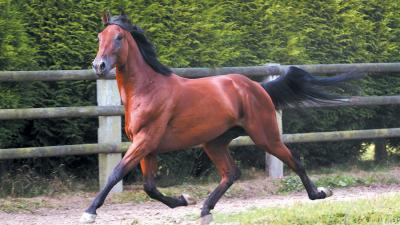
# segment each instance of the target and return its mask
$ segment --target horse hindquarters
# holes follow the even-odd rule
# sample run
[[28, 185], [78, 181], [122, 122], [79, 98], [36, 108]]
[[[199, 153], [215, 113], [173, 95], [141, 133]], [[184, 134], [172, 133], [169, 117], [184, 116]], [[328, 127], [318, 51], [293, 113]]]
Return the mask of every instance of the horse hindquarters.
[[327, 197], [331, 194], [327, 189], [321, 190], [317, 189], [313, 182], [309, 179], [303, 166], [300, 161], [294, 158], [290, 151], [282, 141], [276, 118], [275, 108], [271, 100], [258, 84], [250, 95], [252, 97], [247, 97], [243, 100], [244, 104], [244, 125], [243, 127], [255, 144], [265, 151], [277, 157], [291, 168], [295, 172], [296, 172], [301, 179], [304, 186], [305, 187], [310, 199], [322, 199]]

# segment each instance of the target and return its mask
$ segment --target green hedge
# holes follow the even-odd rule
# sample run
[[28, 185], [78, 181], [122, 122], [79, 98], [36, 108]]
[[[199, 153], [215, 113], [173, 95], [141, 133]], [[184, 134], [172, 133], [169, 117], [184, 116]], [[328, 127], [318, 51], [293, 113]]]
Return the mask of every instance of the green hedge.
[[[399, 4], [397, 0], [379, 1], [356, 0], [346, 1], [329, 0], [325, 1], [296, 1], [292, 0], [276, 1], [216, 1], [206, 0], [170, 1], [120, 0], [109, 5], [109, 1], [35, 0], [0, 0], [0, 70], [75, 69], [89, 69], [97, 49], [96, 35], [101, 30], [100, 15], [103, 10], [109, 9], [116, 15], [121, 4], [135, 23], [145, 30], [147, 35], [154, 43], [162, 62], [172, 67], [202, 67], [259, 65], [267, 63], [295, 64], [318, 63], [392, 62], [400, 60], [399, 44], [400, 30]], [[0, 122], [0, 147], [39, 146], [43, 145], [70, 144], [96, 141], [97, 123], [95, 119], [65, 119]], [[284, 133], [389, 127], [399, 127], [399, 111], [394, 107], [371, 107], [323, 110], [307, 110], [301, 113], [288, 111], [284, 113]], [[0, 83], [0, 108], [88, 105], [95, 105], [95, 83], [86, 81], [64, 82]], [[292, 145], [292, 149], [303, 155], [309, 165], [322, 165], [353, 160], [362, 153], [361, 141]], [[394, 76], [385, 76], [379, 79], [369, 78], [363, 80], [360, 93], [364, 95], [388, 95], [400, 93], [400, 79]], [[195, 158], [207, 165], [199, 152], [179, 154], [182, 159]], [[246, 150], [240, 150], [233, 153], [237, 159], [246, 162]], [[176, 160], [166, 155], [162, 160], [162, 165], [168, 165], [172, 168]], [[67, 157], [66, 165], [74, 165], [83, 158]], [[93, 167], [96, 162], [93, 157], [88, 165]], [[252, 151], [252, 158], [262, 152]], [[198, 167], [197, 163], [186, 166], [192, 168]], [[258, 157], [261, 161], [254, 164], [262, 166], [262, 157]], [[393, 147], [399, 144], [391, 141]]]

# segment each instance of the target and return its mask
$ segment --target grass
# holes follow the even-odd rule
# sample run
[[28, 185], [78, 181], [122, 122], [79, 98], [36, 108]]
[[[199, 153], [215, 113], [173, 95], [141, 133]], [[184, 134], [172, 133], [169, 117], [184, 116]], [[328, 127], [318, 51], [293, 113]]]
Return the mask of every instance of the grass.
[[286, 207], [256, 208], [234, 214], [215, 214], [214, 224], [256, 224], [305, 225], [313, 224], [314, 225], [323, 225], [328, 224], [333, 225], [337, 224], [354, 225], [399, 224], [400, 222], [400, 194], [392, 194], [383, 197], [359, 200], [347, 201], [333, 201], [325, 202], [299, 203]]
[[[396, 168], [397, 163], [392, 163], [390, 162], [378, 164], [372, 161], [365, 161], [357, 163], [356, 165], [345, 164], [333, 168], [326, 168], [315, 170], [309, 172], [311, 178], [317, 186], [320, 186], [334, 188], [341, 188], [359, 186], [379, 185], [400, 184], [400, 179], [399, 172]], [[293, 173], [289, 173], [280, 181], [279, 186], [278, 193], [289, 193], [299, 191], [304, 189], [299, 177]]]
[[97, 181], [94, 179], [88, 179], [78, 178], [65, 172], [65, 168], [62, 165], [53, 171], [50, 175], [46, 176], [40, 174], [31, 168], [23, 167], [16, 171], [0, 173], [0, 198], [15, 197], [34, 197], [43, 195], [50, 196], [63, 193], [70, 193], [78, 191], [92, 191], [97, 189]]
[[[382, 173], [372, 173], [374, 174], [363, 175], [359, 175], [339, 174], [329, 175], [315, 179], [313, 179], [316, 185], [318, 186], [334, 188], [341, 188], [358, 186], [381, 185], [396, 184], [400, 184], [400, 179], [394, 175], [390, 175]], [[297, 176], [288, 176], [281, 180], [280, 184], [279, 193], [287, 193], [299, 191], [304, 189], [302, 184], [300, 180]]]
[[42, 199], [36, 199], [16, 198], [7, 198], [5, 199], [0, 199], [0, 211], [7, 212], [7, 213], [20, 212], [32, 212], [37, 209], [42, 208], [51, 208], [52, 206], [46, 201]]

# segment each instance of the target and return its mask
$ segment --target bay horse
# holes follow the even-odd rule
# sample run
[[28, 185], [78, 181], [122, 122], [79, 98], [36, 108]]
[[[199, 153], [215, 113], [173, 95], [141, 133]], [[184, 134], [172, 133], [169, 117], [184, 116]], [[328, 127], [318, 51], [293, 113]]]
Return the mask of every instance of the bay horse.
[[113, 186], [117, 183], [130, 171], [140, 163], [144, 179], [144, 191], [151, 197], [173, 208], [194, 203], [188, 194], [175, 197], [166, 196], [157, 190], [155, 180], [157, 165], [157, 154], [184, 149], [201, 144], [209, 158], [215, 165], [221, 178], [220, 183], [205, 201], [201, 210], [201, 223], [205, 224], [210, 222], [212, 218], [210, 212], [229, 187], [240, 177], [240, 172], [229, 153], [228, 144], [235, 138], [241, 135], [248, 135], [258, 147], [280, 159], [299, 176], [311, 200], [328, 198], [333, 193], [327, 188], [317, 188], [307, 175], [301, 163], [282, 142], [276, 118], [276, 109], [292, 104], [301, 104], [301, 102], [320, 102], [335, 101], [338, 97], [320, 87], [336, 85], [353, 77], [341, 75], [327, 78], [316, 77], [297, 67], [289, 67], [284, 75], [273, 81], [259, 83], [251, 80], [244, 75], [234, 74], [195, 79], [187, 79], [176, 75], [169, 68], [158, 61], [154, 47], [144, 35], [143, 31], [131, 23], [127, 16], [123, 14], [111, 17], [107, 12], [102, 18], [105, 28], [99, 35], [99, 48], [93, 63], [93, 68], [98, 76], [105, 76], [116, 66], [116, 78], [122, 102], [125, 108], [125, 132], [132, 143], [120, 162], [114, 169], [105, 186], [97, 195], [91, 204], [82, 215], [81, 222], [90, 223], [95, 221], [96, 211], [103, 203]]

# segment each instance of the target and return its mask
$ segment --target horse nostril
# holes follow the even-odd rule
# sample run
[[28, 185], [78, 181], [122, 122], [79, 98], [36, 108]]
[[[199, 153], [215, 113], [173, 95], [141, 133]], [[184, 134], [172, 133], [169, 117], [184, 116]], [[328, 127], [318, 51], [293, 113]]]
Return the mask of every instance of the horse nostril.
[[99, 67], [102, 72], [105, 68], [106, 67], [105, 62], [101, 62], [100, 66]]

